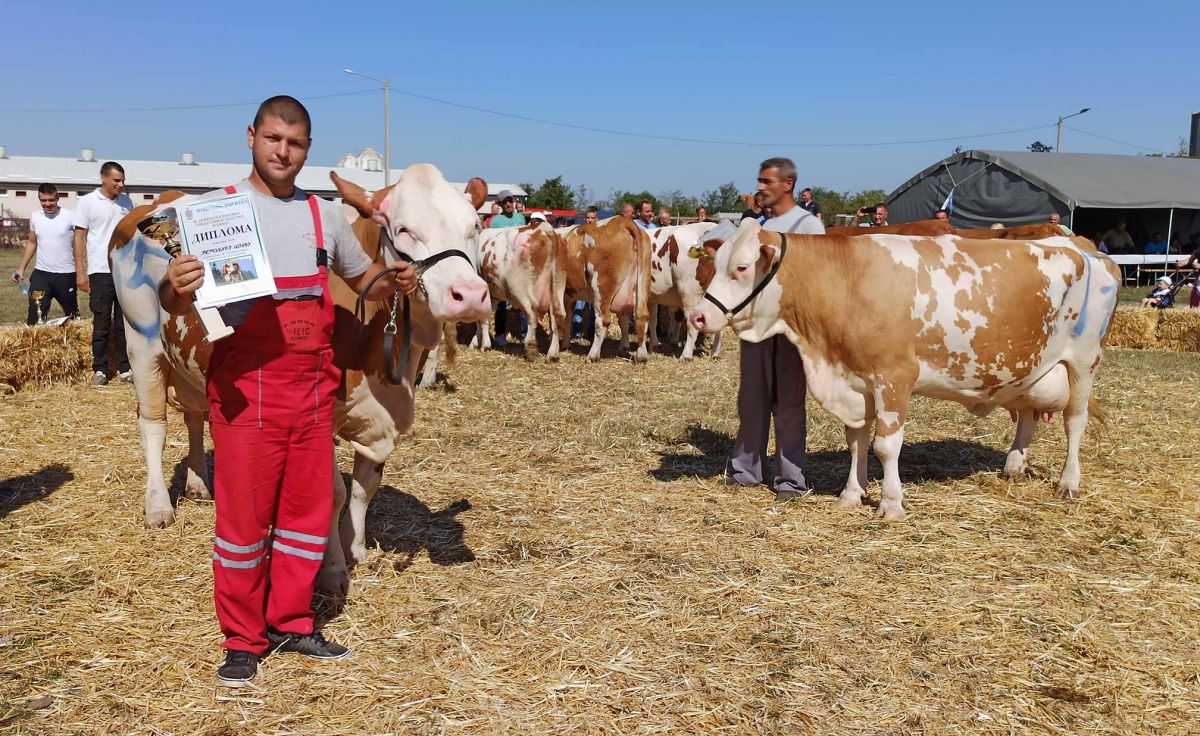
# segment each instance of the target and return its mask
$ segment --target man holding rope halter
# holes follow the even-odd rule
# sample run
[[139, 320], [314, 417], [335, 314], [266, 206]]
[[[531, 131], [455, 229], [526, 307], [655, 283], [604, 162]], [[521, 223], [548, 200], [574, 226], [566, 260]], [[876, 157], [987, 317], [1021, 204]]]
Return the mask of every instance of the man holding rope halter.
[[[294, 186], [311, 144], [311, 121], [307, 111], [294, 97], [275, 96], [262, 103], [246, 134], [254, 165], [249, 178], [224, 190], [250, 192], [259, 216], [263, 240], [278, 292], [273, 295], [222, 306], [223, 319], [236, 328], [234, 334], [215, 343], [206, 378], [215, 467], [216, 527], [213, 554], [216, 611], [225, 639], [226, 658], [218, 670], [218, 681], [229, 687], [247, 686], [255, 675], [259, 659], [269, 652], [292, 652], [320, 660], [344, 660], [349, 650], [314, 631], [311, 597], [330, 529], [333, 497], [334, 397], [342, 372], [333, 363], [334, 304], [326, 271], [331, 267], [355, 292], [370, 284], [365, 299], [384, 299], [398, 290], [411, 295], [419, 283], [414, 265], [401, 261], [387, 268], [367, 257], [337, 207]], [[159, 293], [164, 309], [173, 314], [187, 313], [205, 276], [202, 262], [185, 254], [172, 260]]]

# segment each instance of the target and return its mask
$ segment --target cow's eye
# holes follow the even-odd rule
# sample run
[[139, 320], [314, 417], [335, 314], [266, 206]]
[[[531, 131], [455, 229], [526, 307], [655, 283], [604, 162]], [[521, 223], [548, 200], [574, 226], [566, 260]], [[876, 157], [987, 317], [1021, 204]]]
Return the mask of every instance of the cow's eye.
[[745, 273], [749, 269], [749, 265], [743, 264], [737, 266], [736, 271], [739, 274]]

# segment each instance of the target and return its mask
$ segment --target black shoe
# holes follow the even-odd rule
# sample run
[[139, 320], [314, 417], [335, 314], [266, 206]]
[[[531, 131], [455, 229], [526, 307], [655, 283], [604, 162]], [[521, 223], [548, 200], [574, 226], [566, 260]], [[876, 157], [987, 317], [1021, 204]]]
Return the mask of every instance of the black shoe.
[[810, 487], [801, 490], [789, 489], [774, 490], [776, 502], [783, 502], [801, 499], [811, 495], [813, 491]]
[[250, 685], [257, 671], [258, 659], [252, 652], [229, 650], [222, 665], [218, 668], [217, 675], [221, 684], [227, 687], [238, 688]]
[[348, 657], [350, 653], [347, 648], [335, 642], [328, 641], [319, 631], [306, 635], [284, 633], [268, 630], [267, 636], [269, 644], [269, 650], [273, 653], [297, 653], [313, 659], [328, 661], [339, 661]]

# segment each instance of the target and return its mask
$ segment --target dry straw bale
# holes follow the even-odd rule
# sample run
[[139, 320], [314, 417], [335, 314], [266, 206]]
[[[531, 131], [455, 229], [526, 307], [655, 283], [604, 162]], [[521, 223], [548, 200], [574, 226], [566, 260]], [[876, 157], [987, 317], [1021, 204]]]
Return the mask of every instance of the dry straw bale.
[[18, 389], [28, 385], [43, 386], [58, 382], [78, 379], [91, 363], [91, 321], [75, 320], [56, 327], [0, 326], [0, 383]]
[[1159, 341], [1158, 346], [1164, 349], [1182, 352], [1200, 352], [1200, 310], [1185, 308], [1162, 310], [1158, 329]]
[[[446, 386], [419, 393], [415, 430], [387, 463], [383, 487], [367, 515], [369, 559], [353, 572], [354, 592], [342, 611], [323, 604], [326, 631], [353, 648], [353, 658], [334, 666], [279, 656], [266, 660], [255, 689], [230, 694], [213, 681], [220, 639], [211, 596], [212, 505], [182, 501], [175, 527], [149, 532], [141, 526], [143, 473], [130, 386], [91, 390], [80, 384], [22, 391], [0, 405], [0, 705], [0, 727], [31, 734], [680, 734], [1194, 734], [1200, 731], [1198, 463], [1200, 357], [1182, 353], [1108, 351], [1096, 392], [1111, 414], [1107, 431], [1092, 427], [1083, 441], [1083, 499], [1055, 500], [1052, 489], [1065, 450], [1060, 421], [1037, 430], [1032, 452], [1041, 477], [1012, 485], [998, 476], [1013, 428], [1004, 411], [976, 419], [953, 404], [916, 400], [900, 462], [911, 519], [894, 525], [872, 522], [869, 508], [844, 513], [833, 506], [848, 467], [842, 428], [811, 403], [808, 476], [820, 494], [778, 505], [765, 488], [728, 487], [719, 478], [736, 428], [737, 340], [723, 359], [686, 364], [657, 355], [644, 368], [610, 357], [588, 366], [578, 345], [557, 364], [522, 361], [519, 348], [483, 354], [463, 349]], [[172, 417], [166, 457], [168, 472], [187, 452], [181, 420]], [[878, 499], [879, 465], [872, 459], [870, 497]], [[1163, 412], [1164, 396], [1177, 403], [1179, 422]]]
[[1144, 308], [1140, 307], [1122, 307], [1117, 310], [1112, 320], [1107, 345], [1113, 348], [1142, 349], [1151, 349], [1157, 347], [1156, 330], [1159, 310]]

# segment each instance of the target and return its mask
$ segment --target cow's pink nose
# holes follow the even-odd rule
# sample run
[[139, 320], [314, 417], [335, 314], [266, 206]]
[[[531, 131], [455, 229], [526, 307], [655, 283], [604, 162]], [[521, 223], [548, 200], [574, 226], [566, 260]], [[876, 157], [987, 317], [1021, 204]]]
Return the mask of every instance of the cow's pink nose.
[[451, 286], [449, 290], [449, 299], [452, 307], [459, 307], [463, 309], [471, 309], [485, 305], [488, 299], [488, 290], [486, 284], [462, 285]]

